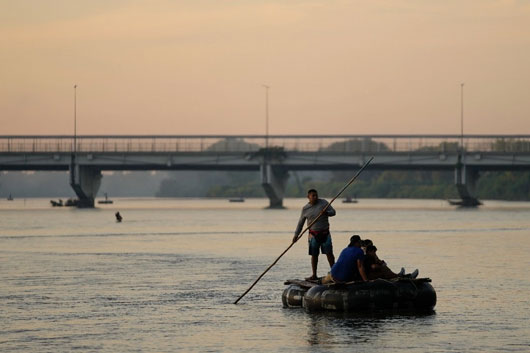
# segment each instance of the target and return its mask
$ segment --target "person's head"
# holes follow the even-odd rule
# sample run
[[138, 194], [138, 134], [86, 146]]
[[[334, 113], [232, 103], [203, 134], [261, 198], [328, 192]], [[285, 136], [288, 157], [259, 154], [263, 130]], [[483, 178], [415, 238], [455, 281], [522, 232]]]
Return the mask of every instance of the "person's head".
[[361, 245], [361, 239], [359, 235], [354, 235], [350, 238], [350, 242], [348, 246], [349, 247], [353, 247], [351, 246], [360, 247]]
[[375, 255], [377, 250], [376, 246], [372, 245], [368, 245], [366, 248], [366, 254], [369, 255]]
[[362, 240], [362, 247], [366, 248], [371, 245], [373, 245], [373, 242], [369, 239], [366, 239]]
[[318, 198], [318, 194], [317, 190], [313, 189], [309, 189], [307, 193], [307, 197], [309, 201], [309, 203], [313, 205], [317, 202]]

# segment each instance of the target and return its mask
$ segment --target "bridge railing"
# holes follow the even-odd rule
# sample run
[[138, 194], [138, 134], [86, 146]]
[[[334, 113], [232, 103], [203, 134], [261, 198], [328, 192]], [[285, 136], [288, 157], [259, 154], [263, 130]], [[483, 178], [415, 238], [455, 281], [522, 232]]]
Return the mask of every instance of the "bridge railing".
[[[458, 135], [271, 135], [267, 137], [262, 135], [244, 135], [168, 136], [164, 135], [152, 136], [140, 136], [136, 135], [126, 136], [86, 135], [76, 137], [76, 151], [87, 153], [115, 152], [120, 153], [187, 152], [251, 152], [260, 150], [266, 146], [282, 148], [287, 151], [349, 153], [357, 152], [370, 153], [395, 152], [434, 152], [447, 153], [459, 151], [462, 141], [464, 150], [468, 152], [530, 152], [530, 135], [466, 135], [462, 136]], [[0, 153], [71, 153], [75, 150], [73, 136], [59, 136], [0, 136]]]

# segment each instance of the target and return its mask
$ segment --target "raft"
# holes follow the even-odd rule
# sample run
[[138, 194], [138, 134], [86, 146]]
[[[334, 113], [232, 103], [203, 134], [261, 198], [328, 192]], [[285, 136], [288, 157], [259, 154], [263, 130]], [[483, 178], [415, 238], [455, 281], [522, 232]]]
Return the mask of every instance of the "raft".
[[436, 293], [429, 278], [412, 279], [407, 277], [390, 280], [378, 279], [366, 282], [354, 282], [343, 284], [331, 284], [323, 285], [301, 280], [289, 280], [284, 283], [289, 286], [282, 293], [282, 300], [284, 307], [302, 307], [311, 312], [318, 311], [356, 312], [371, 311], [382, 311], [407, 310], [427, 312], [433, 310], [436, 304]]

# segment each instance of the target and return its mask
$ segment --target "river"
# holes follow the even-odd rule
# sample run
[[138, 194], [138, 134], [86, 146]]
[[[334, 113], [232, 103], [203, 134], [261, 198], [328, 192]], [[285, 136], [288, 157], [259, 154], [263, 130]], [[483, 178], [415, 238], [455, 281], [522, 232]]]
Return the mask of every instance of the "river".
[[[404, 200], [362, 199], [356, 204], [334, 203], [338, 215], [330, 219], [335, 253], [337, 257], [353, 233], [372, 239], [380, 256], [394, 269], [420, 270], [420, 277], [430, 277], [439, 299], [433, 314], [415, 315], [410, 313], [362, 314], [307, 313], [302, 309], [284, 309], [280, 298], [286, 279], [310, 276], [310, 261], [305, 240], [298, 242], [237, 306], [232, 304], [290, 243], [301, 208], [306, 201], [302, 199], [286, 199], [286, 210], [266, 210], [266, 199], [248, 199], [242, 203], [205, 199], [144, 199], [119, 198], [110, 205], [100, 205], [95, 209], [52, 208], [47, 199], [0, 200], [0, 351], [5, 352], [251, 352], [383, 352], [530, 352], [530, 256], [530, 203], [490, 201], [478, 209], [459, 210], [439, 200]], [[330, 268], [321, 256], [319, 275], [324, 275]], [[119, 210], [124, 222], [116, 224], [114, 214]]]

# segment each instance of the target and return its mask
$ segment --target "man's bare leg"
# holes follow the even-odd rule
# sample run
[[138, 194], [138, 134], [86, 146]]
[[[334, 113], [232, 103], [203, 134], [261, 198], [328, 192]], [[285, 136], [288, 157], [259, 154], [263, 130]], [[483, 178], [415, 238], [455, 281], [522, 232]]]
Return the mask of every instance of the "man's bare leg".
[[318, 255], [312, 255], [311, 257], [312, 275], [311, 277], [305, 279], [313, 280], [315, 280], [318, 278], [317, 275], [318, 259]]
[[335, 258], [333, 253], [329, 253], [325, 255], [327, 255], [328, 263], [329, 261], [330, 268], [334, 265], [335, 261]]

